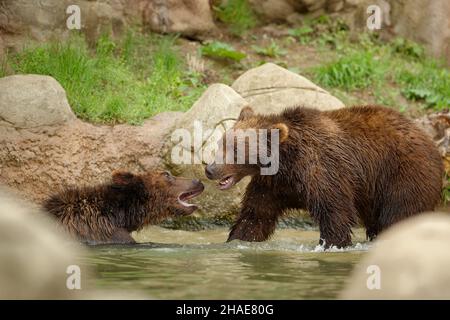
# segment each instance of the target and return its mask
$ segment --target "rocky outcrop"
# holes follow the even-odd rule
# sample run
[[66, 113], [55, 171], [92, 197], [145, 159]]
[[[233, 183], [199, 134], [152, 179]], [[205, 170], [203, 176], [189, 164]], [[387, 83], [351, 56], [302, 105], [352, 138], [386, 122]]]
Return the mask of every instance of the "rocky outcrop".
[[291, 15], [297, 12], [305, 11], [306, 7], [302, 1], [290, 0], [249, 0], [249, 2], [252, 7], [258, 15], [268, 22], [280, 22], [284, 21]]
[[403, 37], [414, 40], [425, 45], [429, 53], [436, 57], [442, 57], [447, 60], [449, 67], [450, 65], [450, 1], [446, 0], [436, 0], [432, 1], [420, 0], [398, 0], [396, 1], [389, 1], [391, 8], [391, 17], [393, 32]]
[[427, 213], [409, 219], [393, 226], [379, 237], [371, 251], [365, 256], [355, 269], [349, 283], [342, 293], [341, 298], [348, 299], [450, 299], [450, 254], [448, 250], [448, 244], [450, 240], [450, 217], [446, 213], [435, 214]]
[[72, 185], [95, 184], [110, 178], [112, 170], [123, 168], [134, 171], [150, 170], [162, 165], [160, 156], [164, 138], [180, 114], [170, 112], [160, 114], [144, 122], [142, 126], [119, 125], [113, 126], [102, 126], [94, 125], [77, 120], [67, 122], [61, 125], [45, 126], [34, 128], [22, 129], [9, 125], [0, 127], [0, 184], [6, 185], [16, 190], [27, 198], [40, 202], [44, 199], [58, 187], [65, 185]]
[[[424, 0], [262, 0], [248, 0], [263, 21], [269, 22], [280, 21], [299, 22], [306, 16], [314, 18], [326, 14], [333, 19], [343, 19], [354, 32], [367, 31], [366, 23], [369, 16], [366, 9], [371, 5], [378, 5], [382, 12], [382, 30], [376, 31], [386, 35], [396, 35], [417, 41], [425, 45], [429, 53], [436, 57], [442, 57], [450, 63], [450, 26], [448, 18], [450, 14], [450, 2], [446, 0], [428, 1]], [[92, 43], [102, 32], [109, 31], [118, 35], [129, 24], [143, 24], [153, 31], [165, 33], [177, 33], [190, 37], [199, 37], [209, 34], [215, 27], [210, 1], [206, 0], [79, 0], [76, 4], [80, 7], [82, 30]], [[4, 48], [20, 48], [29, 38], [39, 41], [65, 38], [71, 33], [65, 24], [69, 16], [65, 11], [74, 2], [69, 0], [43, 0], [39, 1], [17, 0], [3, 0], [0, 5], [0, 56]]]
[[48, 76], [34, 75], [16, 75], [7, 77], [0, 78], [0, 124], [12, 126], [16, 128], [29, 128], [62, 124], [67, 121], [73, 120], [76, 118], [70, 107], [64, 90], [60, 84], [53, 78]]
[[71, 32], [67, 25], [67, 21], [75, 13], [67, 8], [72, 5], [78, 5], [80, 12], [81, 31], [85, 34], [88, 41], [92, 43], [104, 32], [110, 32], [113, 36], [121, 34], [127, 25], [139, 25], [143, 24], [153, 31], [167, 33], [177, 33], [188, 36], [194, 36], [206, 33], [215, 28], [211, 8], [208, 0], [82, 0], [78, 1], [62, 0], [42, 0], [38, 1], [20, 0], [3, 0], [0, 4], [0, 56], [3, 51], [2, 47], [9, 49], [19, 50], [31, 39], [42, 42], [54, 39], [66, 39]]
[[83, 31], [89, 41], [94, 41], [102, 32], [109, 31], [114, 35], [120, 33], [126, 21], [123, 12], [124, 5], [119, 1], [89, 1], [85, 0], [75, 3], [69, 0], [43, 0], [39, 1], [17, 0], [3, 0], [0, 5], [0, 35], [3, 39], [5, 48], [18, 50], [31, 39], [42, 42], [52, 39], [63, 39], [68, 37], [70, 33], [67, 23], [68, 18], [73, 14], [67, 12], [68, 7], [75, 4], [79, 6], [80, 10], [81, 31]]
[[26, 197], [39, 202], [60, 186], [71, 184], [81, 185], [95, 183], [109, 178], [113, 170], [121, 168], [138, 171], [149, 170], [162, 165], [161, 154], [164, 138], [182, 113], [172, 112], [162, 113], [144, 122], [142, 126], [119, 125], [113, 126], [103, 126], [93, 125], [76, 119], [69, 106], [64, 90], [55, 79], [47, 76], [23, 75], [0, 78], [0, 184], [7, 185]]
[[343, 19], [353, 32], [367, 31], [367, 21], [370, 14], [366, 11], [372, 4], [380, 7], [382, 21], [381, 30], [372, 31], [380, 33], [385, 37], [398, 36], [419, 42], [424, 45], [430, 55], [445, 58], [450, 66], [450, 25], [449, 21], [450, 11], [450, 2], [446, 0], [429, 1], [425, 0], [326, 0], [269, 0], [255, 1], [251, 0], [254, 10], [266, 21], [276, 21], [299, 22], [305, 17], [314, 18], [327, 14], [333, 19]]

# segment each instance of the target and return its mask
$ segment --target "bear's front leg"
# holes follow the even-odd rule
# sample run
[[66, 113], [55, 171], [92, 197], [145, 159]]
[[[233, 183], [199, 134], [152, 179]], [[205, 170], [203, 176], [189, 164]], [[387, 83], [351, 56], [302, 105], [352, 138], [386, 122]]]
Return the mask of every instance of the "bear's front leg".
[[250, 209], [246, 209], [241, 211], [241, 213], [236, 221], [232, 227], [227, 241], [231, 241], [237, 239], [244, 241], [255, 242], [259, 242], [267, 240], [273, 233], [275, 229], [277, 221], [277, 217], [272, 216], [268, 217], [264, 216], [268, 213], [261, 212], [257, 212]]
[[122, 228], [118, 228], [114, 230], [108, 242], [112, 243], [121, 244], [135, 244], [136, 242], [131, 236], [129, 232], [126, 230]]
[[341, 248], [349, 246], [352, 244], [351, 239], [352, 232], [351, 227], [355, 224], [356, 210], [351, 199], [341, 200], [336, 199], [332, 200], [324, 196], [323, 198], [313, 199], [308, 205], [308, 209], [314, 221], [319, 224], [320, 234], [320, 239], [319, 244], [327, 248], [334, 246]]
[[240, 214], [232, 227], [227, 241], [231, 241], [237, 239], [244, 241], [255, 242], [259, 242], [267, 240], [274, 232], [279, 216], [282, 214], [285, 207], [282, 200], [273, 195], [273, 192], [260, 188], [254, 183], [250, 182], [247, 188], [246, 193], [242, 202], [242, 208]]

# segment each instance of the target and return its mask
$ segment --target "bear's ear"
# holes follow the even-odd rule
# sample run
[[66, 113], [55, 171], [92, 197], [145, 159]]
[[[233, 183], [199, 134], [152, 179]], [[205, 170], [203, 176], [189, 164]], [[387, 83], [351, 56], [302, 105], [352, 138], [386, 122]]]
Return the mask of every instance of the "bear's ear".
[[121, 186], [125, 186], [130, 184], [134, 181], [135, 175], [127, 171], [119, 170], [117, 170], [112, 173], [112, 180], [114, 185]]
[[242, 109], [238, 118], [237, 121], [245, 120], [253, 116], [254, 116], [254, 112], [252, 108], [248, 106], [247, 106], [243, 108]]
[[287, 139], [289, 135], [289, 130], [288, 126], [284, 123], [278, 123], [274, 125], [273, 124], [272, 129], [278, 129], [279, 131], [279, 142], [282, 143], [287, 140]]

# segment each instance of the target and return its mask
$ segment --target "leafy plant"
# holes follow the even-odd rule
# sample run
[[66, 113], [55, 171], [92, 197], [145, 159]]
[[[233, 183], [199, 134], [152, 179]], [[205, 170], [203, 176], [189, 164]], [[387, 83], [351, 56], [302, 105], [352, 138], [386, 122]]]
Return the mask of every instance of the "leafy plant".
[[278, 46], [276, 42], [272, 40], [270, 44], [271, 45], [265, 46], [267, 47], [252, 46], [253, 50], [258, 54], [263, 56], [272, 57], [277, 57], [286, 55], [287, 51]]
[[237, 36], [239, 36], [249, 29], [253, 28], [257, 23], [257, 19], [255, 14], [252, 9], [247, 0], [228, 0], [224, 1], [223, 0], [221, 5], [213, 7], [216, 16], [219, 20], [228, 25], [228, 27], [231, 33]]
[[404, 56], [406, 56], [418, 59], [424, 57], [424, 48], [420, 45], [412, 41], [401, 38], [397, 38], [392, 42], [391, 46], [394, 52], [401, 54]]
[[293, 37], [297, 39], [300, 43], [305, 44], [311, 41], [311, 37], [314, 32], [313, 28], [307, 25], [299, 28], [291, 29], [288, 30], [288, 34]]
[[226, 43], [221, 42], [217, 41], [213, 41], [201, 47], [201, 54], [209, 57], [223, 59], [229, 59], [238, 62], [246, 57], [245, 53], [235, 50], [234, 47]]
[[436, 62], [425, 62], [411, 65], [407, 68], [398, 69], [396, 76], [396, 82], [402, 86], [401, 92], [407, 99], [414, 100], [420, 100], [424, 102], [427, 107], [438, 109], [448, 108], [450, 105], [450, 72], [444, 68], [440, 67]]

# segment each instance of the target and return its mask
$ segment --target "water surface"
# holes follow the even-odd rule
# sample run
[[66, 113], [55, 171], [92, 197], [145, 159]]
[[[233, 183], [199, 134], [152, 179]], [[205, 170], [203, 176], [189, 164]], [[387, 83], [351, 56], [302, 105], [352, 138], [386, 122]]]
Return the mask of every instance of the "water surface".
[[344, 250], [335, 250], [325, 251], [318, 244], [318, 231], [286, 229], [278, 230], [272, 240], [262, 243], [251, 243], [236, 241], [225, 243], [228, 232], [226, 228], [194, 232], [166, 229], [158, 227], [150, 227], [134, 236], [141, 244], [130, 246], [102, 246], [90, 248], [92, 255], [86, 258], [88, 264], [93, 266], [97, 273], [95, 286], [101, 289], [127, 291], [139, 290], [152, 297], [160, 299], [296, 299], [335, 298], [344, 285], [353, 267], [361, 258], [371, 244], [364, 242], [363, 230], [355, 230], [354, 245]]

